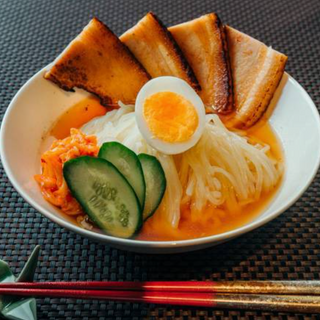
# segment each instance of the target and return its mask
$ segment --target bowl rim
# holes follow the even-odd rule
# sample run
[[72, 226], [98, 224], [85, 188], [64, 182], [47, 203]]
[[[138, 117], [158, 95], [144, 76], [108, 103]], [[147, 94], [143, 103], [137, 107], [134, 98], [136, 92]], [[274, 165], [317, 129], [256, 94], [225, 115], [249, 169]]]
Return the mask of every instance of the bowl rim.
[[[22, 197], [28, 203], [39, 212], [50, 220], [67, 229], [86, 237], [102, 242], [130, 247], [168, 248], [176, 247], [180, 248], [190, 246], [202, 246], [227, 241], [251, 231], [269, 222], [277, 217], [295, 203], [308, 188], [316, 175], [320, 165], [320, 147], [318, 150], [316, 165], [310, 173], [307, 183], [302, 187], [298, 193], [291, 197], [289, 202], [282, 206], [271, 214], [258, 221], [255, 220], [241, 227], [219, 234], [204, 237], [185, 240], [159, 241], [140, 240], [119, 238], [84, 229], [72, 223], [57, 216], [52, 212], [44, 208], [35, 201], [29, 195], [25, 193], [15, 177], [5, 153], [5, 140], [6, 132], [10, 115], [13, 111], [17, 100], [20, 95], [27, 91], [32, 82], [41, 75], [49, 67], [46, 66], [34, 75], [20, 88], [11, 101], [2, 120], [0, 134], [0, 155], [3, 167], [8, 178], [15, 189]], [[320, 138], [320, 117], [317, 108], [309, 95], [299, 83], [288, 74], [288, 81], [291, 81], [311, 107], [312, 113], [317, 120], [317, 131]]]

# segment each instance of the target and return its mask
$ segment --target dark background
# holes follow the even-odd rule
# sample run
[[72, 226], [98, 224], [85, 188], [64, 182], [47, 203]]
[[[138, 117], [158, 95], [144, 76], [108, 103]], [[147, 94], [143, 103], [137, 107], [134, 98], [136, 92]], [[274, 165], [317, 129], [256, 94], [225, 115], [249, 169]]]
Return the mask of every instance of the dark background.
[[[285, 279], [319, 279], [320, 264], [319, 203], [319, 175], [298, 202], [277, 219], [256, 231], [223, 245], [193, 253], [164, 256], [141, 255], [122, 251], [85, 239], [54, 224], [42, 216], [22, 200], [12, 187], [0, 166], [0, 257], [6, 260], [18, 274], [32, 248], [37, 244], [42, 245], [41, 257], [36, 279], [41, 281], [49, 280], [169, 280], [272, 279], [276, 280]], [[61, 51], [81, 30], [93, 16], [97, 16], [119, 35], [132, 25], [148, 11], [152, 10], [168, 25], [184, 21], [211, 11], [217, 12], [222, 21], [251, 35], [289, 56], [286, 70], [301, 83], [318, 106], [320, 101], [320, 52], [320, 0], [232, 1], [195, 1], [106, 1], [70, 0], [46, 1], [0, 0], [0, 97], [1, 119], [10, 101], [18, 90], [33, 74], [53, 60]], [[319, 315], [310, 315], [211, 309], [200, 308], [158, 307], [151, 305], [46, 298], [38, 301], [38, 319], [137, 319], [150, 317], [166, 319], [320, 319]]]

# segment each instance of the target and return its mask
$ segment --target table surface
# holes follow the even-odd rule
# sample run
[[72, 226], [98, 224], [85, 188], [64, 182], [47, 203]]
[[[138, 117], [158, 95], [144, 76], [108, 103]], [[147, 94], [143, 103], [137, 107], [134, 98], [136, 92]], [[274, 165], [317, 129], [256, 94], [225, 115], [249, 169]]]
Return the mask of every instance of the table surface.
[[[67, 281], [84, 280], [244, 280], [319, 279], [320, 268], [319, 197], [319, 175], [298, 202], [279, 217], [262, 228], [223, 245], [192, 253], [162, 256], [138, 254], [117, 250], [81, 237], [49, 221], [26, 203], [15, 191], [0, 166], [0, 257], [9, 263], [15, 272], [19, 272], [32, 248], [37, 244], [41, 245], [40, 265], [37, 271], [36, 280], [63, 280]], [[282, 0], [257, 1], [245, 0], [240, 1], [228, 0], [131, 1], [45, 0], [24, 1], [20, 0], [0, 0], [0, 97], [1, 119], [10, 101], [19, 89], [33, 74], [53, 60], [93, 16], [97, 16], [119, 35], [131, 26], [148, 11], [152, 10], [168, 25], [184, 21], [211, 11], [217, 12], [223, 22], [251, 35], [289, 56], [286, 69], [310, 94], [316, 105], [320, 105], [320, 65], [319, 61], [320, 43], [320, 1]], [[109, 302], [46, 298], [38, 300], [38, 319], [135, 319], [148, 318], [171, 319], [320, 319], [319, 315], [228, 310], [217, 310], [205, 308], [178, 307]]]

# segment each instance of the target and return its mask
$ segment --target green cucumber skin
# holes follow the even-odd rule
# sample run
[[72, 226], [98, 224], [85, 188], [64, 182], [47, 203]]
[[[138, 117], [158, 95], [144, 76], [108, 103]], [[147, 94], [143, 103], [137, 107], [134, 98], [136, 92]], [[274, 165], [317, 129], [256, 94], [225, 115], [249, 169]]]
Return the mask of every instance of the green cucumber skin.
[[[146, 190], [146, 186], [142, 167], [137, 155], [131, 150], [122, 144], [118, 142], [105, 142], [101, 147], [99, 151], [98, 157], [106, 160], [112, 163], [122, 174], [133, 188], [139, 200], [143, 212], [145, 200]], [[125, 157], [130, 160], [129, 166], [131, 166], [130, 170], [130, 174], [126, 174], [117, 160]], [[112, 159], [115, 154], [120, 153], [123, 155], [117, 159]]]
[[[163, 198], [166, 188], [166, 180], [165, 173], [159, 161], [156, 157], [146, 154], [140, 153], [138, 157], [141, 163], [143, 171], [145, 176], [146, 188], [146, 204], [148, 200], [148, 187], [150, 188], [149, 193], [158, 192], [158, 198], [150, 205], [145, 204], [145, 209], [143, 212], [143, 216], [144, 222], [153, 215], [159, 206]], [[148, 185], [147, 170], [152, 170], [153, 176], [157, 180], [159, 185], [159, 189], [155, 190]], [[145, 211], [148, 210], [148, 212]]]
[[[132, 236], [136, 235], [141, 228], [143, 223], [142, 212], [139, 200], [137, 196], [132, 187], [118, 169], [111, 163], [104, 159], [96, 158], [87, 156], [83, 156], [68, 161], [64, 164], [63, 169], [64, 177], [70, 190], [72, 194], [80, 204], [93, 222], [103, 231], [108, 234], [112, 236], [127, 238], [134, 237]], [[79, 195], [79, 191], [72, 180], [73, 180], [73, 172], [72, 174], [73, 167], [78, 166], [83, 164], [85, 168], [80, 168], [80, 173], [85, 169], [90, 171], [90, 167], [95, 166], [97, 163], [103, 166], [105, 170], [111, 170], [112, 174], [116, 176], [121, 188], [121, 184], [127, 188], [127, 193], [129, 193], [133, 202], [133, 206], [130, 206], [129, 210], [132, 211], [132, 207], [136, 208], [137, 220], [135, 226], [132, 231], [125, 235], [117, 235], [117, 231], [110, 230], [106, 225], [106, 221], [101, 221], [88, 205], [89, 197], [86, 199]], [[90, 183], [87, 178], [83, 182], [86, 186]], [[119, 194], [120, 198], [121, 198], [121, 193]], [[94, 177], [93, 180], [94, 183]]]

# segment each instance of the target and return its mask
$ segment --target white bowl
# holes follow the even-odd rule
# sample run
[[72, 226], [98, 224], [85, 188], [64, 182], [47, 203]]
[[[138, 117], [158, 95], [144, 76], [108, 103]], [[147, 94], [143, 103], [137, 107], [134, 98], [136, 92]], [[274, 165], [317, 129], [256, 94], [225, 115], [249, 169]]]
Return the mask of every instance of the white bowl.
[[50, 82], [43, 79], [45, 68], [32, 77], [18, 92], [7, 109], [1, 128], [0, 149], [3, 166], [11, 182], [15, 188], [27, 202], [49, 219], [68, 229], [95, 240], [109, 244], [115, 247], [136, 252], [159, 253], [170, 253], [190, 251], [215, 245], [239, 236], [267, 223], [283, 212], [297, 200], [311, 183], [318, 169], [320, 160], [320, 124], [318, 111], [309, 96], [299, 84], [291, 77], [285, 74], [272, 102], [276, 107], [270, 119], [273, 128], [280, 138], [284, 151], [286, 163], [286, 171], [282, 185], [275, 198], [266, 210], [259, 215], [256, 219], [240, 228], [224, 233], [208, 237], [181, 241], [161, 241], [157, 242], [126, 239], [117, 238], [83, 229], [72, 223], [60, 212], [44, 200], [33, 177], [40, 169], [40, 156], [43, 146], [42, 141], [44, 133], [49, 129], [54, 121], [69, 107], [88, 95], [79, 89], [74, 93], [67, 93]]

